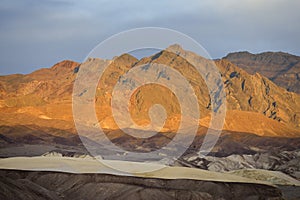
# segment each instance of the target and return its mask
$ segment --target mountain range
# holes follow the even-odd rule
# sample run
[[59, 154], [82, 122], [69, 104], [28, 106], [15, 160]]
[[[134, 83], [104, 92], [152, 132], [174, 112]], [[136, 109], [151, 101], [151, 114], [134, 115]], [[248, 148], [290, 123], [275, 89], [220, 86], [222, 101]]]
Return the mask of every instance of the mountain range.
[[[215, 172], [229, 173], [237, 176], [266, 181], [278, 185], [288, 185], [300, 179], [300, 126], [299, 57], [285, 53], [269, 53], [253, 54], [246, 52], [231, 53], [222, 59], [210, 60], [200, 56], [177, 45], [173, 45], [149, 57], [138, 59], [129, 54], [120, 55], [111, 60], [104, 60], [100, 58], [90, 58], [82, 63], [67, 60], [60, 62], [49, 68], [43, 68], [28, 74], [13, 74], [0, 77], [0, 158], [45, 155], [64, 157], [84, 158], [89, 157], [90, 153], [82, 143], [82, 138], [92, 146], [94, 141], [83, 136], [79, 137], [75, 127], [72, 109], [72, 102], [73, 88], [77, 75], [82, 68], [96, 65], [100, 62], [108, 62], [109, 65], [100, 78], [96, 89], [95, 100], [95, 108], [99, 126], [103, 129], [107, 137], [116, 145], [127, 151], [144, 152], [151, 152], [161, 148], [173, 139], [180, 125], [181, 104], [175, 94], [167, 87], [153, 84], [140, 87], [130, 98], [130, 115], [135, 123], [142, 126], [148, 125], [151, 120], [148, 114], [150, 107], [155, 104], [159, 104], [163, 106], [167, 115], [163, 128], [154, 137], [134, 139], [118, 127], [112, 112], [111, 103], [114, 90], [116, 84], [127, 84], [131, 80], [123, 80], [122, 76], [138, 66], [144, 66], [145, 72], [150, 64], [155, 67], [162, 64], [178, 71], [188, 82], [195, 93], [200, 113], [200, 118], [196, 120], [199, 127], [192, 143], [183, 154], [173, 165], [202, 169]], [[217, 73], [221, 76], [222, 82], [215, 82], [219, 87], [223, 87], [226, 94], [226, 113], [224, 125], [217, 143], [209, 154], [203, 158], [198, 154], [209, 127], [213, 109], [211, 103], [210, 94], [204, 78], [198, 73], [192, 63], [200, 63], [204, 66], [209, 66], [212, 61], [217, 68]], [[23, 188], [27, 195], [35, 198], [37, 190], [42, 195], [50, 199], [58, 199], [65, 195], [73, 195], [67, 189], [54, 192], [46, 182], [39, 182], [40, 186], [36, 186], [36, 179], [30, 179], [36, 172], [8, 171], [2, 170], [0, 174], [9, 175], [2, 183], [9, 193], [0, 193], [5, 198], [18, 188]], [[115, 159], [121, 159], [124, 154], [115, 149], [108, 149], [104, 146], [100, 146], [98, 151], [103, 159], [109, 158], [113, 155]], [[90, 180], [89, 175], [74, 175], [75, 179], [79, 178], [84, 181], [75, 187], [90, 187], [86, 181]], [[110, 184], [114, 188], [121, 182], [131, 188], [128, 178], [119, 177]], [[157, 79], [162, 78], [173, 81], [164, 70], [156, 70]], [[281, 186], [286, 190], [284, 195], [297, 196], [296, 188]], [[70, 175], [52, 173], [42, 173], [41, 176], [58, 177], [63, 180]], [[146, 178], [142, 184], [144, 193], [157, 191], [148, 188], [148, 181]], [[10, 176], [18, 176], [29, 184], [28, 188], [22, 181], [13, 182]], [[171, 199], [173, 194], [169, 194], [167, 187], [162, 187], [159, 191]], [[211, 189], [204, 190], [200, 187], [199, 192], [207, 192], [199, 199], [207, 199], [204, 195], [211, 195]], [[256, 184], [245, 188], [250, 191], [260, 189]], [[179, 143], [173, 151], [184, 148], [183, 144]], [[280, 190], [272, 188], [276, 195], [280, 197]], [[191, 195], [189, 188], [184, 188], [186, 195]], [[228, 191], [227, 186], [221, 185], [222, 191]], [[262, 196], [272, 194], [267, 192], [260, 192]], [[164, 180], [156, 179], [158, 183], [165, 184]], [[132, 194], [120, 193], [120, 197]], [[176, 81], [175, 85], [179, 87], [181, 83]], [[100, 179], [106, 178], [102, 175], [98, 175]], [[193, 112], [193, 108], [189, 108], [188, 112]], [[88, 87], [83, 92], [90, 92]], [[137, 189], [133, 188], [133, 196]]]
[[[251, 75], [228, 60], [236, 54], [230, 54], [224, 59], [214, 61], [221, 74], [225, 86], [227, 111], [226, 115], [225, 130], [251, 133], [263, 136], [299, 136], [300, 120], [300, 97], [297, 93], [289, 92], [259, 73]], [[0, 111], [2, 116], [0, 120], [1, 125], [29, 125], [45, 126], [75, 132], [72, 116], [72, 93], [74, 80], [81, 64], [71, 61], [63, 61], [50, 68], [41, 69], [26, 75], [17, 74], [0, 77]], [[184, 50], [176, 44], [170, 47], [176, 51], [177, 55], [169, 51], [165, 50], [151, 56], [139, 60], [128, 54], [121, 55], [112, 62], [99, 81], [96, 97], [96, 105], [102, 113], [97, 113], [100, 122], [106, 129], [118, 129], [113, 121], [110, 110], [111, 93], [119, 77], [135, 66], [147, 63], [161, 63], [177, 70], [189, 80], [196, 93], [201, 113], [200, 125], [207, 127], [209, 120], [210, 100], [207, 88], [202, 77], [196, 74], [191, 64], [178, 55], [185, 54], [190, 58], [196, 60], [200, 57], [194, 53]], [[165, 105], [168, 114], [175, 116], [180, 110], [173, 95], [165, 88], [154, 86], [150, 88], [141, 88], [134, 96], [132, 100], [137, 103], [131, 114], [137, 121], [141, 119], [147, 123], [148, 117], [146, 112], [140, 112], [155, 102]], [[176, 118], [170, 119], [166, 124], [166, 128], [170, 130], [175, 128]], [[266, 59], [270, 59], [267, 53], [261, 65], [264, 65]], [[263, 74], [266, 67], [264, 66], [261, 72]], [[168, 103], [166, 97], [172, 98]]]
[[[89, 60], [83, 63], [79, 63], [67, 60], [56, 64], [50, 68], [44, 68], [25, 75], [19, 74], [0, 76], [0, 127], [1, 157], [32, 155], [40, 155], [49, 151], [77, 152], [83, 154], [88, 154], [77, 134], [73, 119], [72, 108], [72, 99], [73, 85], [78, 72], [83, 65], [96, 63], [98, 58]], [[222, 133], [211, 154], [215, 156], [228, 156], [234, 154], [240, 155], [262, 153], [272, 151], [293, 151], [299, 149], [300, 139], [300, 95], [278, 86], [272, 81], [259, 73], [251, 74], [229, 61], [228, 55], [226, 59], [213, 60], [221, 75], [226, 94], [226, 117]], [[196, 73], [195, 68], [184, 57], [194, 62], [201, 62], [205, 63], [210, 61], [192, 52], [183, 49], [178, 45], [173, 45], [156, 54], [139, 60], [128, 54], [124, 54], [117, 57], [112, 61], [101, 77], [96, 91], [95, 102], [96, 113], [100, 124], [109, 139], [114, 143], [129, 151], [139, 151], [148, 152], [162, 147], [173, 138], [179, 125], [180, 117], [180, 106], [174, 94], [167, 88], [155, 85], [142, 87], [132, 95], [130, 115], [137, 124], [148, 125], [150, 121], [147, 111], [152, 104], [159, 104], [163, 105], [168, 116], [161, 132], [150, 139], [134, 139], [118, 128], [111, 111], [111, 101], [113, 89], [120, 77], [133, 68], [140, 65], [161, 63], [168, 66], [180, 72], [189, 82], [193, 88], [197, 97], [200, 111], [199, 128], [193, 143], [185, 154], [191, 156], [200, 148], [209, 126], [211, 116], [210, 97], [203, 77]], [[104, 147], [101, 152], [107, 152]], [[42, 144], [45, 148], [40, 148]]]

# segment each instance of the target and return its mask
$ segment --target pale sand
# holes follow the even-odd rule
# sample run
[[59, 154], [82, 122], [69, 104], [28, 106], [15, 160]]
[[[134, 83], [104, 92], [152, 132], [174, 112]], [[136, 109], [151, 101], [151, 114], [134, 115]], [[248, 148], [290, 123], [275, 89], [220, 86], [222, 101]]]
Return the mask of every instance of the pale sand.
[[[242, 177], [230, 174], [214, 172], [199, 169], [182, 167], [170, 167], [162, 165], [149, 163], [141, 163], [121, 161], [112, 161], [104, 160], [100, 162], [97, 160], [90, 158], [81, 158], [59, 157], [45, 157], [40, 156], [36, 157], [16, 157], [0, 159], [0, 169], [13, 169], [20, 170], [43, 171], [54, 171], [74, 173], [95, 173], [110, 174], [132, 176], [148, 178], [175, 179], [189, 179], [209, 181], [228, 182], [250, 183], [254, 183], [272, 185], [270, 182], [261, 181]], [[120, 172], [105, 165], [113, 166], [130, 172], [132, 173]], [[145, 170], [149, 171], [155, 168], [161, 168], [153, 172], [135, 173]]]
[[291, 185], [300, 186], [300, 181], [297, 180], [291, 177], [290, 176], [279, 171], [274, 171], [259, 169], [243, 169], [241, 170], [236, 170], [228, 172], [230, 174], [232, 174], [240, 176], [247, 178], [258, 180], [265, 181], [278, 185]]

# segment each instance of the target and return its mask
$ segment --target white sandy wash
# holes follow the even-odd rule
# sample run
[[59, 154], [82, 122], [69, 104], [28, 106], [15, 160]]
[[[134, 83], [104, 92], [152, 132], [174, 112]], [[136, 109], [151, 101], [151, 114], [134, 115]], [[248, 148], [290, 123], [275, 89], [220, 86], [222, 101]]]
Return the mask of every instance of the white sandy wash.
[[[55, 171], [73, 173], [94, 173], [118, 175], [133, 176], [147, 178], [176, 179], [189, 179], [209, 181], [227, 182], [269, 184], [268, 185], [275, 184], [271, 180], [273, 179], [257, 180], [252, 177], [243, 177], [239, 175], [239, 173], [232, 174], [215, 172], [193, 168], [164, 166], [157, 164], [147, 163], [129, 162], [125, 161], [99, 160], [92, 158], [57, 157], [50, 157], [39, 156], [35, 157], [15, 157], [0, 159], [0, 169], [30, 170], [31, 171]], [[300, 186], [299, 181], [291, 183], [291, 180], [285, 180], [285, 183], [293, 184]], [[159, 167], [159, 170], [154, 171], [150, 171], [150, 169], [154, 169]], [[136, 173], [145, 170], [151, 172], [140, 173]], [[119, 171], [115, 169], [122, 169], [127, 172]], [[269, 173], [267, 174], [276, 176], [276, 174]], [[284, 178], [283, 176], [281, 177], [277, 177], [274, 179]], [[111, 166], [116, 167], [114, 170]]]

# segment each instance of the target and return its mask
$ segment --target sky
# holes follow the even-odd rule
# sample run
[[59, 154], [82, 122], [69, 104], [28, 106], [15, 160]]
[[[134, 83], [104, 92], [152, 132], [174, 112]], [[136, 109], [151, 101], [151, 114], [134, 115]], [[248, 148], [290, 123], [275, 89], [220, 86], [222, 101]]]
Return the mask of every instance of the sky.
[[248, 51], [252, 53], [258, 53], [266, 51], [282, 51], [300, 56], [300, 11], [300, 0], [169, 0], [154, 0], [150, 1], [138, 0], [87, 0], [83, 1], [69, 0], [1, 0], [0, 11], [0, 75], [15, 73], [28, 73], [43, 67], [50, 67], [60, 61], [67, 59], [82, 62], [90, 51], [99, 43], [109, 37], [122, 31], [134, 28], [149, 27], [160, 27], [174, 29], [190, 36], [203, 46], [213, 58], [221, 58], [230, 52], [243, 51]]

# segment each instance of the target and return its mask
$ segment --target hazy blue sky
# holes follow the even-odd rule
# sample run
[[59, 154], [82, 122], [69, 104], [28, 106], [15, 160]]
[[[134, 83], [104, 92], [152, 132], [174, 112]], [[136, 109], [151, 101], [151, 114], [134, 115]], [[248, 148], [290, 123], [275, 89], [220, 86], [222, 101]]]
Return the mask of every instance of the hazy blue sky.
[[174, 29], [184, 33], [195, 39], [204, 46], [213, 58], [224, 57], [228, 52], [247, 50], [253, 53], [268, 51], [282, 51], [300, 55], [300, 11], [300, 0], [196, 0], [192, 1], [174, 0], [159, 0], [155, 1], [129, 0], [88, 0], [84, 1], [66, 0], [1, 0], [0, 9], [0, 51], [1, 55], [0, 74], [17, 73], [28, 73], [38, 68], [49, 67], [62, 60], [69, 59], [81, 62], [94, 46], [111, 35], [128, 29], [147, 26], [156, 26]]

